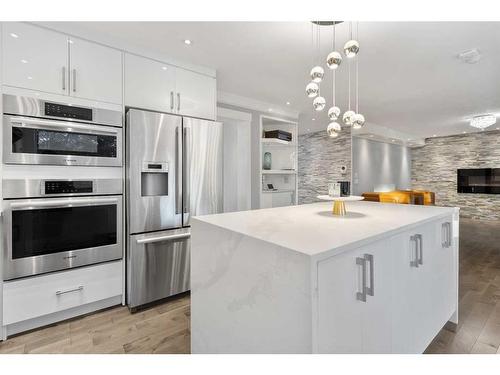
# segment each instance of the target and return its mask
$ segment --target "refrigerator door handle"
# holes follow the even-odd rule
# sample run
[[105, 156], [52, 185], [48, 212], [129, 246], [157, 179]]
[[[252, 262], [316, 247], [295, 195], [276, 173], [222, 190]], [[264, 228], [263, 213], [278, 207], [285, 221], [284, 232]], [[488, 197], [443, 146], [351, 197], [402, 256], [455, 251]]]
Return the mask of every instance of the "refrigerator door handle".
[[189, 146], [190, 142], [190, 132], [188, 127], [183, 129], [184, 134], [183, 139], [183, 155], [184, 153], [183, 162], [183, 199], [184, 213], [189, 215], [190, 211], [190, 177], [191, 161], [190, 156], [191, 150]]
[[176, 199], [175, 197], [176, 214], [182, 214], [182, 205], [183, 207], [182, 200], [182, 167], [180, 163], [180, 159], [182, 158], [182, 149], [181, 144], [182, 144], [180, 128], [176, 126], [176, 139], [175, 162], [175, 171]]

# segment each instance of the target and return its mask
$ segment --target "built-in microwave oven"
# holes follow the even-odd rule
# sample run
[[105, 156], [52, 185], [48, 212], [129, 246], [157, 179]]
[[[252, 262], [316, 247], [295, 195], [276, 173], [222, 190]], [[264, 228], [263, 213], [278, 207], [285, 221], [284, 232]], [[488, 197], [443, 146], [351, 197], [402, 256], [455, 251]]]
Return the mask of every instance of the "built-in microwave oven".
[[4, 196], [3, 207], [3, 274], [4, 280], [9, 280], [119, 259], [123, 257], [122, 236], [122, 179], [78, 180], [58, 180], [20, 179], [3, 181], [3, 192]]
[[69, 103], [57, 103], [29, 97], [23, 97], [4, 94], [3, 99], [3, 163], [12, 164], [80, 165], [87, 166], [122, 166], [122, 112], [107, 109], [76, 106]]

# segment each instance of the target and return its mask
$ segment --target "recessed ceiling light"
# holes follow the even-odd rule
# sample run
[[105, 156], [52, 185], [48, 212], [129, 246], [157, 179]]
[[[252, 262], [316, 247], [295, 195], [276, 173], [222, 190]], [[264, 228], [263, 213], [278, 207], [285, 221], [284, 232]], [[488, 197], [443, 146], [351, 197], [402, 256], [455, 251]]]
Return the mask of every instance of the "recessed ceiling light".
[[186, 39], [185, 38], [184, 43], [187, 45], [191, 45], [192, 42], [190, 41], [192, 40]]
[[273, 112], [273, 109], [271, 108], [268, 109], [269, 112]]
[[475, 48], [463, 52], [458, 55], [458, 57], [462, 62], [470, 64], [474, 64], [478, 62], [481, 58], [481, 56], [480, 51], [476, 48]]
[[312, 121], [315, 121], [315, 118], [312, 118]]
[[290, 105], [290, 101], [289, 103], [287, 100], [286, 105]]
[[470, 126], [480, 129], [484, 129], [496, 123], [496, 119], [495, 115], [489, 114], [484, 114], [486, 115], [482, 115], [474, 116], [470, 121]]
[[28, 61], [24, 59], [22, 59], [21, 62], [25, 64], [29, 62]]
[[163, 70], [167, 70], [167, 67], [165, 66], [162, 67]]
[[14, 33], [10, 33], [10, 36], [14, 38], [18, 38], [19, 36], [18, 35]]
[[27, 77], [28, 80], [32, 80], [32, 77], [30, 76]]
[[73, 44], [74, 42], [74, 41], [70, 39], [68, 42], [70, 43], [68, 44]]

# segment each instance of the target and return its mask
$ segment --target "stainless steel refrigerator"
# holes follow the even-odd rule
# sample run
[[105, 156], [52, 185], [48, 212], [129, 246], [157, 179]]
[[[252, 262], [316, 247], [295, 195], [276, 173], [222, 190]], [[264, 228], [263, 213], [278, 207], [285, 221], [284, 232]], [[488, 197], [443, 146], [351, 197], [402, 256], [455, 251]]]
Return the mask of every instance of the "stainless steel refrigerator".
[[222, 191], [223, 187], [222, 174], [222, 124], [215, 122], [135, 109], [128, 109], [126, 119], [126, 169], [127, 221], [127, 303], [131, 309], [167, 297], [190, 290], [190, 220], [192, 216], [222, 212]]

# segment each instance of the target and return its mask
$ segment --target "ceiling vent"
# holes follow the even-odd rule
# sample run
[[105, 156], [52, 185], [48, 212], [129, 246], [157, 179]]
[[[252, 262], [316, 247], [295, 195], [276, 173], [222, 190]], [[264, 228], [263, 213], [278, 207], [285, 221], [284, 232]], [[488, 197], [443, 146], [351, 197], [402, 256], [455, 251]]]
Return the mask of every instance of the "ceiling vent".
[[469, 64], [474, 64], [478, 62], [481, 58], [481, 54], [479, 50], [475, 48], [474, 49], [468, 50], [463, 52], [458, 55], [458, 58], [463, 62]]

